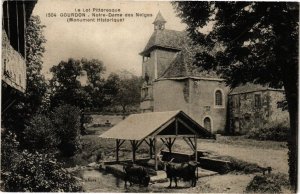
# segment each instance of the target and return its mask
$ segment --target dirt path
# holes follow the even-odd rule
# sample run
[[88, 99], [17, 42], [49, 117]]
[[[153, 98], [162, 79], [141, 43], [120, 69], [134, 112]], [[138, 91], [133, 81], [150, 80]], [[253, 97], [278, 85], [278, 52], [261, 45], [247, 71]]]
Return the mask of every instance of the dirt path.
[[[234, 157], [238, 159], [257, 164], [263, 167], [271, 166], [274, 172], [280, 172], [288, 175], [288, 158], [287, 153], [289, 151], [285, 148], [280, 149], [260, 148], [248, 146], [229, 144], [199, 140], [198, 141], [198, 150], [205, 150], [210, 151], [218, 155], [230, 156]], [[177, 145], [180, 149], [185, 151], [190, 152], [190, 149], [183, 140], [179, 140]]]
[[249, 147], [244, 147], [235, 145], [231, 145], [218, 143], [203, 142], [199, 142], [199, 147], [205, 149], [212, 151], [219, 155], [225, 155], [230, 156], [249, 162], [256, 163], [261, 166], [271, 166], [274, 170], [275, 171], [283, 173], [288, 174], [288, 158], [287, 154], [288, 150], [286, 149], [279, 150], [269, 149], [265, 149]]

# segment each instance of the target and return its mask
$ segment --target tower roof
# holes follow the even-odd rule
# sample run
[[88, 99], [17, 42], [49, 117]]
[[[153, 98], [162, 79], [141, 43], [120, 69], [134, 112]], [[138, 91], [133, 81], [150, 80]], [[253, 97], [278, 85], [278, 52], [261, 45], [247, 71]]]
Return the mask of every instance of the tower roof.
[[166, 21], [163, 17], [160, 11], [159, 11], [154, 22], [153, 23], [153, 24], [160, 23], [166, 23]]
[[179, 51], [180, 50], [184, 40], [185, 35], [186, 36], [185, 32], [164, 29], [164, 30], [155, 31], [150, 38], [147, 44], [144, 49], [140, 54], [141, 55], [146, 55], [154, 49], [158, 47], [161, 48], [170, 49]]

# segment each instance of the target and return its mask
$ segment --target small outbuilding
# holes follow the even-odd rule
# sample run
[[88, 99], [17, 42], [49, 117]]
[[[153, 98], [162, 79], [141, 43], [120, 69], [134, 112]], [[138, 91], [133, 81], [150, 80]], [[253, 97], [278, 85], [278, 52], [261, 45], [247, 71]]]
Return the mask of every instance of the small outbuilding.
[[107, 131], [100, 135], [101, 138], [108, 138], [116, 140], [116, 161], [119, 162], [119, 151], [121, 146], [126, 140], [130, 141], [132, 147], [133, 159], [134, 163], [136, 159], [136, 152], [139, 146], [145, 141], [149, 146], [150, 159], [152, 158], [154, 152], [155, 164], [156, 171], [158, 167], [158, 162], [157, 160], [158, 156], [157, 141], [161, 140], [163, 144], [165, 144], [169, 151], [172, 152], [172, 147], [176, 139], [177, 138], [181, 138], [185, 140], [185, 141], [195, 153], [195, 159], [197, 163], [197, 138], [213, 138], [213, 135], [203, 127], [182, 111], [169, 111], [167, 112], [154, 112], [137, 114], [133, 114], [129, 116], [118, 124]]

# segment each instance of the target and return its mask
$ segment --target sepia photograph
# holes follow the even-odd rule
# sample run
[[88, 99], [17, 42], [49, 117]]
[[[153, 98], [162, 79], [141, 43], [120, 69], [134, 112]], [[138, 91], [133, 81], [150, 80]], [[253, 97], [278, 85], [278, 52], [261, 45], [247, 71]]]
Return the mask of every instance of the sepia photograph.
[[1, 192], [155, 193], [298, 193], [298, 134], [299, 37], [299, 2], [227, 1], [137, 1], [61, 0], [2, 0], [1, 95], [1, 173], [0, 184]]

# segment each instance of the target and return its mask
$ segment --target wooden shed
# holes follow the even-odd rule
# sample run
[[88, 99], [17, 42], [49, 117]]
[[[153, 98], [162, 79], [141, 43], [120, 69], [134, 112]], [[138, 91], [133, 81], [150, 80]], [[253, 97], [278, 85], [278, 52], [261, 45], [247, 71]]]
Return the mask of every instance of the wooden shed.
[[197, 138], [211, 138], [214, 136], [203, 127], [182, 111], [169, 111], [167, 112], [154, 112], [138, 114], [133, 114], [128, 117], [124, 120], [101, 135], [99, 136], [102, 138], [108, 138], [116, 140], [116, 161], [119, 161], [119, 150], [121, 146], [126, 140], [130, 141], [132, 147], [133, 157], [133, 161], [134, 163], [136, 158], [135, 155], [136, 151], [141, 144], [145, 141], [149, 146], [150, 156], [151, 158], [154, 152], [155, 163], [155, 168], [157, 171], [158, 165], [157, 159], [159, 154], [156, 147], [157, 141], [160, 140], [165, 144], [169, 151], [172, 152], [172, 147], [177, 137], [184, 139], [187, 144], [191, 147], [195, 154], [195, 159], [197, 162]]

